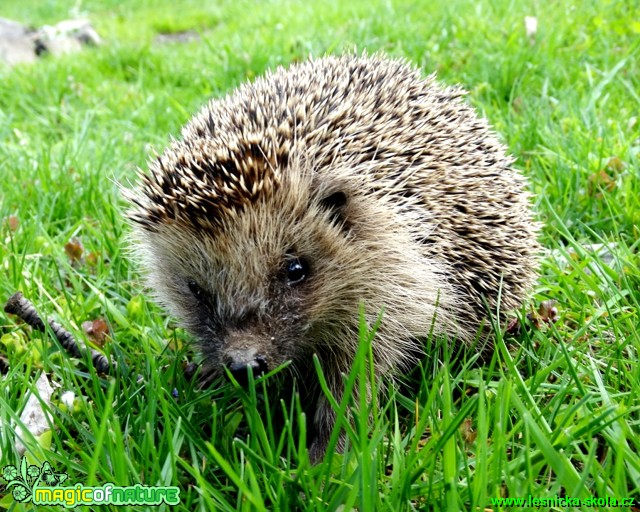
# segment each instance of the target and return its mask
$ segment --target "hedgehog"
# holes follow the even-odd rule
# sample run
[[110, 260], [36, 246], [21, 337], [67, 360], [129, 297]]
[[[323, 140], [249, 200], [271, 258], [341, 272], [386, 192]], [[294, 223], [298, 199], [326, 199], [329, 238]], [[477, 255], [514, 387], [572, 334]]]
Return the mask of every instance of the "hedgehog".
[[286, 371], [303, 382], [299, 389], [309, 424], [309, 454], [312, 461], [322, 460], [335, 424], [335, 414], [317, 382], [312, 358], [319, 359], [329, 389], [339, 400], [343, 395], [344, 375], [349, 372], [358, 347], [360, 311], [370, 326], [380, 320], [371, 348], [376, 375], [390, 378], [413, 367], [426, 352], [428, 340], [444, 336], [462, 346], [487, 336], [488, 316], [521, 307], [537, 276], [538, 224], [533, 217], [528, 183], [486, 121], [464, 102], [462, 88], [441, 85], [407, 62], [378, 54], [321, 57], [274, 70], [219, 99], [213, 99], [183, 127], [180, 138], [149, 163], [149, 172], [141, 171], [138, 184], [127, 193], [136, 251], [159, 302], [195, 336], [206, 368], [242, 380], [249, 370], [258, 375], [290, 363]]

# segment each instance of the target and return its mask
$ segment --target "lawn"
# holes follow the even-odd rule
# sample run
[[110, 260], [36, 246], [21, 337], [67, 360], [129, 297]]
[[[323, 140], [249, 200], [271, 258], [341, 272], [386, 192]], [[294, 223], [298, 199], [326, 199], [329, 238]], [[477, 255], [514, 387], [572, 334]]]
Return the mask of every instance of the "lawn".
[[[49, 464], [68, 476], [68, 484], [177, 486], [181, 504], [141, 507], [135, 510], [382, 510], [537, 510], [533, 499], [545, 499], [543, 510], [603, 510], [602, 505], [559, 501], [640, 497], [640, 9], [635, 1], [598, 0], [542, 2], [440, 0], [417, 2], [411, 0], [306, 2], [291, 0], [201, 2], [158, 0], [3, 0], [0, 15], [31, 25], [52, 24], [78, 14], [90, 19], [105, 43], [78, 54], [0, 70], [0, 303], [20, 289], [44, 316], [55, 318], [81, 340], [88, 338], [83, 323], [104, 319], [108, 333], [99, 348], [119, 363], [109, 377], [60, 351], [51, 335], [30, 330], [13, 317], [0, 313], [0, 355], [9, 362], [8, 373], [0, 378], [0, 467], [21, 462], [15, 443], [18, 418], [42, 372], [55, 389], [49, 408], [52, 430], [24, 438], [29, 464]], [[304, 448], [305, 420], [295, 400], [265, 404], [264, 378], [244, 391], [226, 383], [202, 389], [184, 376], [185, 363], [198, 360], [185, 333], [154, 304], [129, 253], [123, 201], [115, 183], [129, 184], [154, 150], [161, 151], [180, 126], [212, 96], [218, 96], [276, 66], [315, 55], [353, 51], [379, 51], [407, 59], [448, 84], [460, 84], [469, 91], [468, 101], [487, 117], [530, 180], [544, 248], [540, 279], [530, 302], [514, 314], [511, 329], [497, 336], [493, 356], [481, 362], [473, 351], [452, 351], [446, 340], [429, 340], [426, 359], [409, 382], [395, 388], [382, 401], [361, 404], [349, 431], [349, 448], [343, 456], [330, 453], [323, 463], [311, 467]], [[363, 386], [367, 378], [368, 343], [375, 334], [362, 327], [361, 351], [347, 386]], [[31, 511], [31, 506], [18, 504], [0, 482], [0, 508]], [[494, 500], [501, 497], [532, 499], [519, 508]], [[285, 426], [274, 429], [271, 411], [281, 411]], [[526, 16], [537, 18], [536, 33], [525, 32]], [[61, 400], [64, 391], [74, 392], [73, 404]], [[167, 36], [189, 35], [183, 43]]]

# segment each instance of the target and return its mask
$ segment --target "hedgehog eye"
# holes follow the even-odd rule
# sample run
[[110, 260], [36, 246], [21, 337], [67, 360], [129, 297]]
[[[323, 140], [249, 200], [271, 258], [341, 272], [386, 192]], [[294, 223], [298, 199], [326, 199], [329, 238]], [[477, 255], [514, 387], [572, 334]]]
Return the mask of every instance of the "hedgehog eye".
[[205, 290], [194, 281], [192, 280], [188, 282], [188, 286], [194, 297], [198, 302], [203, 303], [207, 302], [207, 294]]
[[296, 258], [297, 259], [292, 260], [287, 264], [286, 273], [287, 285], [292, 286], [298, 285], [307, 278], [309, 271], [309, 266], [305, 260]]

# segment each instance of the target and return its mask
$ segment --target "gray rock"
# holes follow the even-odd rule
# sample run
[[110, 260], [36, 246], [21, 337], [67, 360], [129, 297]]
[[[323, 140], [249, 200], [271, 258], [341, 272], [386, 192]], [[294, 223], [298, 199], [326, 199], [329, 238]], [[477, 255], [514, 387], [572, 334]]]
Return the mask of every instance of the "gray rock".
[[72, 53], [80, 50], [83, 45], [90, 45], [95, 46], [100, 44], [101, 40], [89, 21], [85, 19], [78, 19], [74, 20], [66, 20], [52, 26], [46, 25], [38, 30], [38, 37], [41, 42], [48, 52], [54, 55]]
[[81, 50], [84, 45], [100, 45], [101, 39], [89, 21], [84, 19], [66, 20], [52, 26], [44, 26], [39, 29], [33, 29], [8, 19], [0, 18], [0, 61], [11, 66], [20, 63], [28, 63], [36, 61], [37, 57], [45, 53], [56, 55], [72, 53]]
[[34, 62], [37, 57], [37, 46], [34, 30], [21, 24], [4, 18], [0, 18], [0, 63], [3, 62], [9, 65], [12, 65], [24, 62]]

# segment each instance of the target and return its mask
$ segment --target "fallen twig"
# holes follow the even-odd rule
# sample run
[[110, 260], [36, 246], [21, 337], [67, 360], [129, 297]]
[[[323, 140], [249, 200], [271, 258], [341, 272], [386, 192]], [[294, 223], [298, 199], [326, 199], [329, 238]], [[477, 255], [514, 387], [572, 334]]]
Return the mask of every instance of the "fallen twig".
[[[85, 353], [89, 355], [95, 369], [101, 373], [108, 373], [115, 369], [116, 363], [109, 360], [105, 355], [94, 349], [88, 349], [83, 341], [75, 339], [73, 335], [59, 324], [53, 320], [49, 320], [48, 324], [51, 330], [64, 349], [74, 357], [78, 358], [82, 358]], [[9, 298], [4, 308], [5, 312], [16, 315], [33, 328], [42, 332], [46, 332], [46, 325], [37, 312], [33, 304], [18, 291]]]

